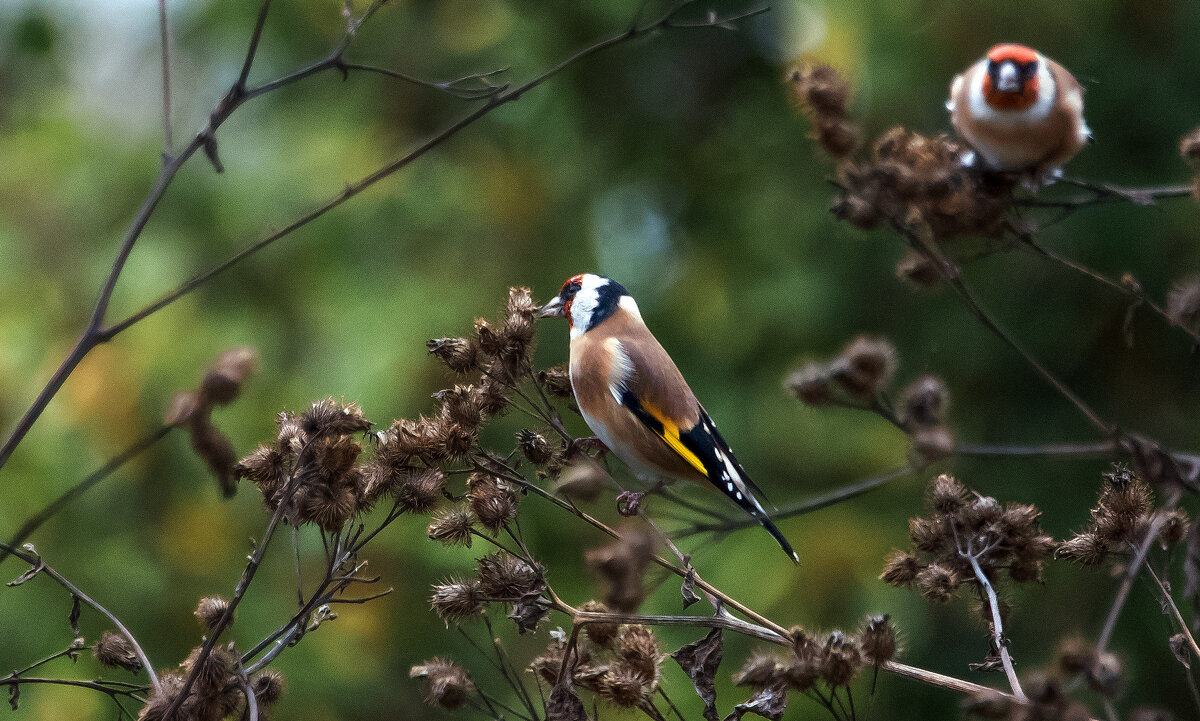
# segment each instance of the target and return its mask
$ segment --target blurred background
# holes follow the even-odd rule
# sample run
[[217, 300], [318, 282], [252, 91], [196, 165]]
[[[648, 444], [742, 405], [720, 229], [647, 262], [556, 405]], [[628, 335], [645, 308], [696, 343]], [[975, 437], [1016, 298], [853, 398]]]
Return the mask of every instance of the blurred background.
[[[758, 483], [780, 505], [907, 463], [907, 439], [880, 419], [848, 410], [805, 408], [782, 391], [782, 378], [803, 359], [827, 358], [860, 333], [890, 337], [901, 355], [897, 387], [926, 372], [943, 376], [952, 393], [951, 427], [961, 441], [1015, 444], [1098, 440], [1085, 421], [946, 292], [913, 290], [894, 278], [902, 242], [888, 231], [860, 232], [828, 215], [831, 165], [813, 147], [782, 78], [800, 58], [823, 58], [849, 74], [857, 89], [853, 108], [871, 136], [897, 123], [926, 134], [950, 130], [943, 104], [950, 79], [997, 41], [1027, 42], [1068, 66], [1087, 86], [1086, 117], [1097, 138], [1067, 169], [1072, 176], [1127, 185], [1187, 183], [1190, 171], [1177, 156], [1178, 138], [1200, 123], [1200, 5], [1185, 0], [976, 3], [772, 0], [770, 12], [726, 29], [663, 32], [587, 59], [477, 123], [414, 164], [89, 354], [0, 473], [0, 530], [6, 538], [31, 514], [159, 423], [173, 391], [195, 387], [206, 364], [226, 347], [257, 346], [262, 368], [238, 401], [213, 417], [243, 454], [274, 435], [274, 415], [328, 395], [358, 401], [379, 426], [432, 408], [429, 396], [453, 380], [424, 350], [426, 338], [469, 333], [473, 317], [495, 315], [511, 285], [527, 285], [544, 302], [570, 274], [594, 270], [622, 281]], [[129, 220], [155, 180], [162, 149], [157, 4], [148, 0], [5, 0], [0, 6], [0, 425], [7, 434], [83, 329]], [[134, 251], [109, 310], [117, 320], [319, 203], [470, 111], [473, 104], [376, 75], [326, 73], [246, 104], [218, 132], [223, 175], [197, 156], [181, 171]], [[876, 580], [887, 550], [907, 543], [907, 518], [923, 510], [923, 487], [939, 469], [1000, 500], [1036, 503], [1056, 538], [1086, 524], [1107, 461], [953, 459], [835, 507], [780, 523], [804, 560], [794, 569], [761, 530], [684, 541], [704, 577], [782, 624], [854, 629], [867, 613], [890, 613], [903, 632], [905, 662], [1002, 686], [1002, 680], [966, 670], [987, 653], [986, 628], [964, 600], [940, 608]], [[124, 620], [160, 667], [176, 665], [201, 636], [190, 615], [202, 594], [229, 595], [268, 516], [253, 486], [227, 501], [182, 434], [174, 434], [46, 524], [32, 539], [48, 562]], [[1132, 348], [1122, 337], [1126, 298], [1020, 251], [970, 264], [966, 276], [1001, 321], [1107, 419], [1184, 449], [1199, 449], [1200, 375], [1188, 338], [1148, 313], [1134, 315]], [[408, 667], [440, 653], [455, 657], [496, 694], [504, 691], [484, 659], [428, 611], [429, 583], [473, 566], [473, 552], [429, 543], [423, 518], [403, 517], [369, 549], [370, 568], [397, 592], [371, 604], [350, 607], [276, 662], [289, 681], [277, 717], [314, 719], [431, 718]], [[503, 80], [520, 82], [630, 23], [642, 1], [398, 0], [363, 27], [347, 58], [438, 80], [507, 67]], [[1154, 209], [1122, 205], [1089, 209], [1041, 234], [1044, 243], [1115, 278], [1129, 271], [1155, 299], [1200, 266], [1195, 202], [1176, 199]], [[258, 4], [200, 0], [170, 3], [175, 144], [188, 141], [238, 74]], [[1044, 583], [1015, 590], [1007, 633], [1022, 671], [1051, 663], [1058, 636], [1098, 633], [1118, 582], [1101, 570], [1051, 563]], [[1138, 583], [1114, 641], [1132, 680], [1119, 707], [1157, 704], [1188, 718], [1196, 711], [1165, 640], [1173, 631], [1147, 586]], [[19, 668], [70, 643], [68, 596], [45, 579], [0, 592], [0, 669]], [[344, 34], [337, 0], [276, 0], [250, 81], [267, 81], [323, 57]], [[527, 500], [520, 522], [558, 592], [577, 604], [600, 593], [580, 557], [599, 535]], [[229, 636], [248, 646], [284, 621], [294, 603], [289, 544], [275, 544]], [[864, 718], [959, 718], [958, 696], [886, 675], [855, 687]], [[82, 689], [24, 688], [17, 719], [111, 716], [109, 699]], [[754, 644], [729, 635], [717, 695], [723, 712], [749, 695], [728, 682]], [[539, 364], [566, 360], [566, 324], [540, 327]], [[701, 708], [682, 673], [668, 660], [666, 686], [688, 715]], [[642, 606], [645, 612], [676, 613], [679, 586], [668, 581]], [[546, 643], [555, 619], [509, 649], [520, 662]], [[102, 670], [89, 656], [46, 673], [90, 679]], [[693, 17], [753, 9], [758, 3], [697, 2]], [[524, 421], [512, 416], [488, 431], [495, 446], [507, 445]], [[787, 718], [824, 718], [824, 710], [795, 696]], [[702, 634], [670, 629], [661, 634], [671, 650]], [[82, 628], [90, 643], [106, 626], [85, 609]], [[321, 555], [318, 536], [302, 536], [310, 561]], [[0, 574], [15, 578], [24, 565], [9, 559]]]

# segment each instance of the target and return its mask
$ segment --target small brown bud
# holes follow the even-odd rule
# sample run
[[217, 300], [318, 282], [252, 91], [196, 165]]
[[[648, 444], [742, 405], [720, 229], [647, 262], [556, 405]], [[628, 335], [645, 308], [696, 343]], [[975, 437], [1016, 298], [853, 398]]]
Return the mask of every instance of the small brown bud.
[[431, 539], [436, 540], [448, 546], [463, 545], [469, 548], [472, 542], [472, 530], [477, 520], [469, 507], [464, 504], [441, 510], [434, 514], [432, 521], [428, 528], [428, 534]]
[[1003, 513], [1003, 507], [994, 497], [981, 496], [968, 503], [959, 515], [960, 522], [969, 530], [977, 531], [986, 529], [989, 525], [998, 523]]
[[516, 315], [532, 318], [538, 309], [538, 305], [533, 301], [532, 292], [528, 287], [513, 287], [509, 289], [508, 300], [506, 306], [506, 311], [509, 316]]
[[447, 625], [451, 622], [456, 622], [480, 613], [484, 610], [486, 603], [481, 596], [478, 582], [469, 582], [459, 579], [451, 579], [444, 583], [433, 585], [433, 594], [430, 600], [431, 607]]
[[897, 549], [893, 549], [886, 558], [884, 568], [879, 578], [886, 583], [897, 587], [908, 586], [912, 584], [921, 568], [915, 557], [907, 552]]
[[218, 357], [202, 381], [199, 391], [199, 405], [224, 405], [237, 398], [246, 379], [258, 370], [258, 358], [257, 351], [251, 347], [241, 347], [224, 351]]
[[553, 452], [545, 438], [539, 434], [528, 429], [524, 429], [517, 433], [518, 444], [525, 457], [532, 463], [539, 465], [545, 464], [552, 458]]
[[[214, 646], [196, 673], [196, 684], [201, 690], [209, 692], [221, 691], [240, 663], [240, 658], [233, 650], [232, 643], [228, 646]], [[180, 667], [191, 674], [193, 669], [199, 660], [202, 647], [196, 646]]]
[[921, 594], [934, 602], [945, 603], [952, 599], [960, 581], [954, 571], [937, 563], [933, 563], [918, 572], [915, 579], [915, 585]]
[[831, 365], [833, 380], [852, 396], [869, 400], [889, 384], [894, 373], [897, 361], [895, 349], [888, 341], [881, 339], [859, 337], [853, 341]]
[[1159, 542], [1165, 548], [1179, 543], [1186, 537], [1189, 521], [1186, 511], [1181, 508], [1176, 508], [1169, 512], [1159, 534]]
[[230, 604], [226, 599], [218, 596], [206, 597], [201, 599], [194, 613], [194, 614], [202, 626], [210, 630], [215, 628], [227, 612]]
[[[614, 623], [588, 623], [583, 627], [584, 632], [592, 643], [603, 648], [610, 648], [616, 639], [620, 627]], [[590, 600], [580, 606], [578, 610], [595, 613], [608, 613], [609, 609], [604, 603], [596, 600]]]
[[453, 711], [462, 707], [475, 690], [474, 685], [468, 677], [465, 671], [448, 660], [436, 658], [412, 667], [409, 678], [419, 678], [424, 680], [430, 685], [425, 701], [430, 705]]
[[616, 656], [646, 682], [654, 682], [658, 677], [661, 655], [654, 632], [646, 626], [630, 625], [624, 627], [617, 641]]
[[911, 437], [912, 451], [917, 461], [925, 464], [932, 463], [945, 458], [953, 454], [955, 447], [954, 436], [946, 427], [939, 426], [928, 428], [919, 428]]
[[313, 522], [327, 532], [335, 532], [341, 529], [358, 508], [358, 500], [352, 488], [346, 487], [333, 488], [325, 485], [312, 485], [305, 488], [299, 507], [298, 523]]
[[890, 621], [890, 616], [886, 614], [879, 616], [873, 616], [868, 618], [861, 632], [861, 647], [867, 662], [873, 665], [878, 666], [894, 657], [897, 651], [897, 636], [895, 627]]
[[847, 157], [859, 146], [859, 128], [856, 124], [844, 118], [832, 117], [822, 117], [817, 122], [815, 133], [815, 137], [818, 142], [831, 157], [839, 159]]
[[445, 416], [452, 422], [466, 429], [471, 430], [478, 428], [483, 419], [481, 394], [475, 385], [456, 385], [453, 389], [443, 390], [434, 394], [434, 398], [442, 402]]
[[804, 404], [815, 407], [827, 404], [832, 401], [832, 390], [829, 370], [825, 365], [817, 363], [808, 363], [792, 373], [784, 382], [785, 388]]
[[274, 670], [264, 670], [251, 678], [251, 687], [257, 700], [260, 704], [269, 706], [277, 702], [282, 696], [284, 689], [284, 678], [281, 672]]
[[613, 664], [600, 678], [596, 691], [598, 695], [623, 708], [634, 708], [645, 704], [650, 698], [656, 688], [656, 684], [648, 682], [637, 673], [623, 664]]
[[854, 193], [844, 192], [835, 197], [830, 207], [830, 211], [837, 219], [846, 221], [862, 230], [871, 230], [879, 226], [885, 218], [877, 206], [870, 200]]
[[504, 350], [504, 339], [487, 320], [478, 317], [475, 322], [476, 341], [478, 345], [480, 352], [486, 356], [493, 357], [499, 356]]
[[129, 641], [123, 636], [105, 630], [98, 641], [92, 646], [93, 655], [98, 662], [109, 668], [122, 668], [131, 672], [136, 673], [142, 669], [142, 664]]
[[299, 418], [292, 412], [280, 412], [276, 420], [278, 429], [277, 440], [278, 449], [281, 453], [291, 457], [298, 455], [307, 443], [307, 436], [301, 427]]
[[477, 348], [472, 342], [464, 338], [448, 337], [449, 338], [432, 339], [427, 342], [428, 351], [440, 360], [452, 371], [456, 373], [466, 373], [476, 368]]
[[288, 474], [287, 462], [283, 454], [275, 448], [261, 445], [240, 461], [234, 468], [235, 477], [248, 479], [256, 485], [263, 494], [264, 498], [269, 501], [276, 491], [280, 490]]
[[847, 106], [851, 93], [849, 84], [841, 73], [828, 64], [816, 64], [792, 70], [789, 75], [798, 102], [809, 107], [813, 113], [819, 116], [846, 116]]
[[932, 375], [923, 375], [906, 387], [901, 396], [901, 420], [907, 429], [938, 427], [943, 424], [949, 405], [949, 394], [941, 379]]

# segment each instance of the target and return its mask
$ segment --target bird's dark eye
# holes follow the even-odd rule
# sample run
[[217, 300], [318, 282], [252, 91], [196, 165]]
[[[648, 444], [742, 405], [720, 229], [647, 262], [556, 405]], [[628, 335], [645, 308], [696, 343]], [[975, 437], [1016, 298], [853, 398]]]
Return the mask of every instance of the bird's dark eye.
[[1038, 68], [1038, 64], [1036, 60], [1024, 64], [1020, 66], [1022, 78], [1023, 77], [1027, 79], [1031, 78], [1037, 74]]

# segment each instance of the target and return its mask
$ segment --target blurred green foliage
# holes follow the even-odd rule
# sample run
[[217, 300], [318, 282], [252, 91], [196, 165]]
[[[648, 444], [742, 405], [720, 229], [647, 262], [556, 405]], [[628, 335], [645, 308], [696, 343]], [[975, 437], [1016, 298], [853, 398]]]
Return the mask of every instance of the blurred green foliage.
[[[328, 395], [359, 401], [377, 425], [429, 409], [429, 395], [452, 381], [424, 352], [424, 339], [462, 332], [500, 306], [509, 285], [530, 285], [543, 301], [571, 274], [593, 270], [622, 280], [758, 482], [778, 505], [905, 463], [906, 439], [879, 419], [850, 411], [805, 409], [781, 391], [781, 380], [800, 358], [829, 356], [859, 332], [890, 337], [900, 350], [900, 384], [927, 372], [943, 376], [953, 393], [952, 427], [960, 439], [997, 444], [1095, 440], [1083, 419], [945, 292], [914, 292], [893, 277], [902, 244], [886, 231], [862, 234], [828, 215], [830, 165], [813, 149], [781, 79], [801, 56], [825, 58], [848, 72], [858, 88], [854, 110], [872, 134], [898, 123], [927, 134], [949, 129], [942, 103], [950, 78], [996, 41], [1025, 41], [1070, 67], [1087, 85], [1087, 118], [1098, 140], [1067, 169], [1071, 175], [1127, 185], [1187, 182], [1175, 143], [1200, 121], [1200, 6], [1187, 0], [978, 3], [783, 0], [738, 30], [669, 31], [588, 59], [474, 125], [418, 162], [89, 354], [0, 474], [0, 528], [4, 533], [158, 423], [174, 390], [194, 387], [205, 364], [225, 347], [256, 345], [263, 369], [242, 398], [214, 418], [243, 453], [274, 434], [274, 414]], [[0, 429], [9, 430], [81, 331], [130, 217], [152, 185], [163, 150], [155, 3], [15, 0], [0, 6]], [[218, 133], [223, 175], [197, 157], [181, 172], [135, 249], [109, 312], [118, 319], [313, 206], [468, 112], [471, 104], [375, 75], [326, 73], [247, 104]], [[198, 641], [190, 613], [202, 594], [229, 594], [267, 515], [251, 486], [227, 502], [179, 433], [68, 508], [32, 538], [48, 561], [124, 619], [159, 666], [175, 665]], [[907, 542], [906, 517], [921, 511], [925, 477], [909, 477], [846, 504], [780, 523], [804, 559], [792, 569], [763, 532], [687, 542], [704, 577], [774, 619], [814, 628], [855, 627], [867, 612], [889, 612], [904, 633], [905, 661], [962, 677], [987, 652], [986, 629], [964, 601], [940, 608], [876, 581], [884, 553]], [[1122, 338], [1126, 298], [1023, 252], [1003, 252], [969, 266], [966, 274], [998, 317], [1105, 417], [1169, 443], [1196, 449], [1200, 383], [1186, 338], [1144, 312], [1134, 315], [1132, 348]], [[471, 565], [471, 553], [430, 544], [421, 518], [406, 517], [375, 542], [369, 562], [396, 594], [343, 612], [277, 661], [289, 682], [277, 716], [309, 719], [430, 718], [407, 668], [446, 652], [499, 692], [487, 663], [426, 610], [429, 583]], [[630, 23], [641, 1], [401, 0], [364, 26], [347, 57], [437, 80], [506, 67], [505, 80], [522, 81]], [[1086, 211], [1042, 233], [1044, 243], [1113, 277], [1130, 271], [1153, 298], [1200, 265], [1195, 204], [1184, 199], [1155, 209], [1116, 205]], [[238, 74], [257, 4], [211, 1], [170, 5], [175, 137], [187, 141]], [[1058, 636], [1097, 633], [1117, 583], [1102, 572], [1053, 563], [1044, 585], [1014, 591], [1008, 633], [1021, 670], [1050, 663]], [[1086, 523], [1104, 461], [955, 459], [939, 465], [988, 495], [1039, 504], [1046, 529], [1059, 536]], [[1120, 705], [1162, 704], [1183, 717], [1195, 712], [1164, 640], [1172, 631], [1146, 586], [1137, 586], [1114, 640], [1134, 680]], [[273, 5], [251, 81], [266, 81], [322, 57], [344, 32], [338, 1], [279, 0]], [[0, 668], [16, 668], [69, 644], [69, 597], [42, 580], [0, 593]], [[527, 500], [521, 526], [559, 591], [576, 604], [598, 593], [580, 558], [600, 537]], [[240, 610], [232, 638], [254, 642], [292, 613], [293, 583], [288, 543], [277, 543]], [[881, 676], [865, 718], [959, 718], [952, 693]], [[18, 718], [96, 717], [112, 713], [102, 695], [48, 687], [25, 690]], [[754, 644], [730, 637], [718, 697], [723, 708], [746, 697], [727, 680]], [[566, 326], [546, 325], [537, 358], [547, 365], [566, 360]], [[690, 714], [700, 708], [682, 674], [668, 662], [669, 689]], [[677, 586], [666, 581], [643, 608], [675, 611]], [[55, 671], [88, 679], [100, 671], [88, 656]], [[824, 711], [796, 697], [787, 718], [822, 718]], [[518, 660], [546, 642], [546, 628], [511, 649]], [[661, 633], [671, 649], [702, 634], [672, 629]], [[503, 446], [524, 421], [513, 416], [491, 439]], [[94, 640], [104, 625], [85, 610], [84, 635]], [[320, 555], [319, 538], [303, 533], [303, 552]], [[753, 8], [720, 1], [722, 13]]]

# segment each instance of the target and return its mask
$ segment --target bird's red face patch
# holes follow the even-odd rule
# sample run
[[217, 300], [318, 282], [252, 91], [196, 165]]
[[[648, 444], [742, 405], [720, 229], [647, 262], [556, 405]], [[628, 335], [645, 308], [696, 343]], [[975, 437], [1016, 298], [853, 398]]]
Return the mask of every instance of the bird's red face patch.
[[563, 309], [570, 327], [573, 327], [572, 307], [576, 295], [582, 286], [584, 275], [578, 274], [570, 278], [565, 282], [560, 290], [559, 296], [563, 302]]
[[1029, 108], [1037, 101], [1039, 93], [1038, 71], [1040, 62], [1037, 52], [1028, 47], [1016, 44], [1000, 44], [990, 49], [987, 55], [987, 67], [982, 81], [984, 98], [988, 105], [998, 110], [1023, 110]]

